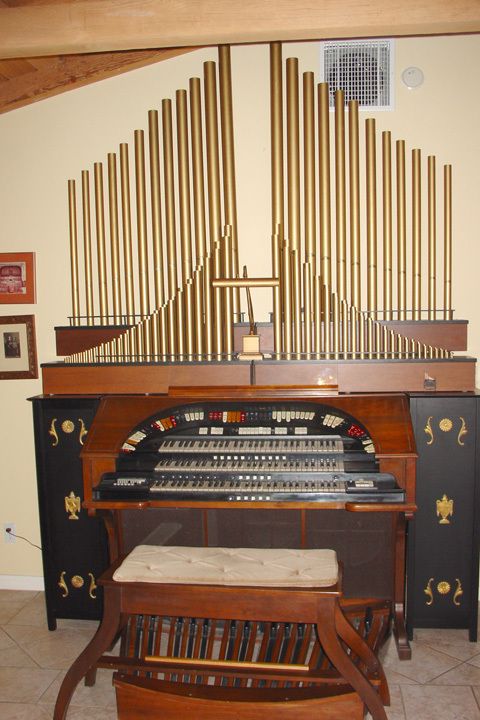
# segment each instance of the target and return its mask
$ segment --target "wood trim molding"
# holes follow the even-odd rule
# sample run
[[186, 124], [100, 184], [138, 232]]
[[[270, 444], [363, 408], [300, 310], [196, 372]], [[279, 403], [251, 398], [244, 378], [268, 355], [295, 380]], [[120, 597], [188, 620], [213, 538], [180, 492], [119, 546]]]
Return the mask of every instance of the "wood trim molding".
[[0, 7], [0, 58], [24, 57], [101, 52], [121, 50], [261, 42], [273, 40], [298, 40], [332, 38], [447, 34], [480, 32], [480, 3], [476, 0], [365, 0], [316, 0], [228, 0], [182, 0], [84, 0], [79, 2], [66, 2]]

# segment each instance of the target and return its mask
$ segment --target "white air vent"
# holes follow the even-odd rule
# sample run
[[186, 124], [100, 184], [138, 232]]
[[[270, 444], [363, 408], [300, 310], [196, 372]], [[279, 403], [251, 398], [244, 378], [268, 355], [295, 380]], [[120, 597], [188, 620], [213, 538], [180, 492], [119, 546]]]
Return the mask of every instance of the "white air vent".
[[344, 89], [346, 102], [353, 99], [359, 100], [359, 107], [371, 110], [393, 110], [393, 40], [382, 39], [378, 40], [339, 41], [321, 42], [321, 73], [324, 82], [328, 82], [330, 90], [330, 106], [334, 107], [334, 94], [337, 89]]

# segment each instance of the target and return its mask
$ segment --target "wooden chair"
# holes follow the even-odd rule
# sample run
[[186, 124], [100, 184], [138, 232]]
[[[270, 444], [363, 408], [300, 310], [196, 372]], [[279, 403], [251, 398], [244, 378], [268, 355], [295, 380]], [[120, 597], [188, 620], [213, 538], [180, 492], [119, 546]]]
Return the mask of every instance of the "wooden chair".
[[[341, 594], [341, 574], [333, 550], [288, 550], [138, 546], [127, 558], [113, 565], [98, 581], [104, 588], [104, 617], [96, 635], [67, 672], [57, 699], [53, 720], [63, 720], [76, 685], [84, 676], [91, 685], [97, 665], [120, 670], [115, 676], [119, 719], [158, 718], [170, 720], [190, 711], [195, 718], [239, 718], [251, 720], [272, 716], [283, 720], [363, 718], [365, 705], [375, 720], [386, 720], [384, 705], [389, 703], [387, 682], [377, 657], [344, 616], [339, 601]], [[118, 656], [104, 655], [122, 628], [125, 636]], [[257, 629], [261, 628], [259, 648]]]

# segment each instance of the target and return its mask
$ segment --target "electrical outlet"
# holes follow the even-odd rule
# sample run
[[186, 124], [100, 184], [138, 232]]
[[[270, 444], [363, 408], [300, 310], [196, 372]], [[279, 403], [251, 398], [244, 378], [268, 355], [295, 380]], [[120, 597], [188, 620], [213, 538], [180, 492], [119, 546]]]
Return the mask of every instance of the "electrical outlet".
[[[15, 524], [13, 523], [5, 523], [4, 522], [3, 527], [4, 542], [9, 543], [14, 543], [16, 539], [11, 533], [15, 533]], [[7, 529], [10, 529], [11, 532], [7, 532]]]

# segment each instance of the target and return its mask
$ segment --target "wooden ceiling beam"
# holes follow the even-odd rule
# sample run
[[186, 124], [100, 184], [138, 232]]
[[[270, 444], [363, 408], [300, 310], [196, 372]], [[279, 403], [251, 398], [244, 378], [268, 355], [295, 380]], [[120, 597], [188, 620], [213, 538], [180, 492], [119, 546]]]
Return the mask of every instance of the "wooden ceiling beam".
[[444, 34], [480, 32], [480, 0], [176, 0], [81, 0], [77, 2], [55, 2], [51, 4], [32, 4], [0, 7], [0, 58], [24, 57], [105, 52], [124, 50], [260, 42], [272, 40], [290, 40]]

